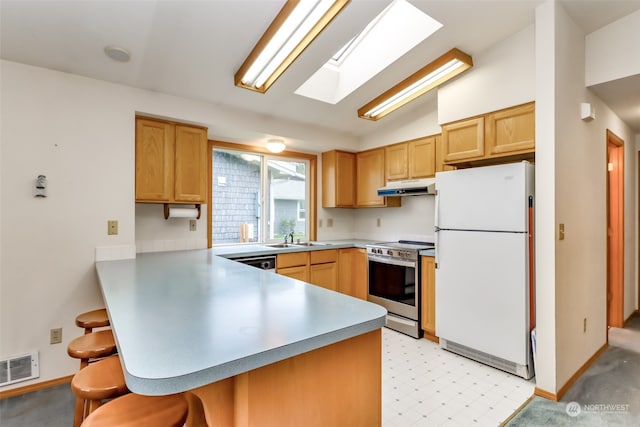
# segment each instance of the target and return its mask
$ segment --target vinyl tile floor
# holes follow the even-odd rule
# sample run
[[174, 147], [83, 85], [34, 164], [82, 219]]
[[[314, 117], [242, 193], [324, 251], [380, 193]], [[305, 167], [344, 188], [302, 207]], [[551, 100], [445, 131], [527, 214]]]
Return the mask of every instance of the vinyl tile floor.
[[416, 340], [383, 327], [383, 427], [434, 426], [498, 426], [508, 418], [533, 395], [535, 384], [534, 379], [527, 380], [487, 366], [441, 349], [439, 345], [425, 339]]
[[[417, 340], [383, 327], [383, 427], [436, 426], [498, 426], [520, 407], [533, 394], [534, 382], [494, 369], [441, 349], [437, 344], [424, 339]], [[0, 427], [63, 427], [72, 425], [74, 399], [69, 386], [63, 385], [6, 399], [0, 400]]]

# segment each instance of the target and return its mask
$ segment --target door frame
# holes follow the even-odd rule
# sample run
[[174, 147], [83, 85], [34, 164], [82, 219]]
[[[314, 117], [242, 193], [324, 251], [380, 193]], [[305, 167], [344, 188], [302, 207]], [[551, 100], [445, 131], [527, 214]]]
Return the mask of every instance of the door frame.
[[607, 307], [607, 326], [612, 327], [623, 327], [624, 321], [624, 141], [607, 128], [606, 133], [607, 160], [606, 168], [607, 172], [606, 181], [607, 221], [607, 279], [606, 284], [607, 297], [606, 301]]

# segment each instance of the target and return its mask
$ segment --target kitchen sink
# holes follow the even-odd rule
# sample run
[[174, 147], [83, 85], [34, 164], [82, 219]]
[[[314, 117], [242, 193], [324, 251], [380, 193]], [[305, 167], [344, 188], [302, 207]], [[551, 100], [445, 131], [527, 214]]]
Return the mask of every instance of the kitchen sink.
[[276, 243], [274, 244], [267, 244], [263, 246], [265, 246], [275, 248], [284, 248], [295, 247], [298, 245], [286, 243]]
[[328, 245], [328, 243], [312, 242], [300, 242], [296, 243], [278, 243], [268, 244], [264, 245], [266, 246], [274, 248], [280, 248], [301, 247], [322, 246]]
[[298, 242], [300, 243], [295, 243], [294, 246], [323, 246], [328, 245], [327, 243], [313, 242]]

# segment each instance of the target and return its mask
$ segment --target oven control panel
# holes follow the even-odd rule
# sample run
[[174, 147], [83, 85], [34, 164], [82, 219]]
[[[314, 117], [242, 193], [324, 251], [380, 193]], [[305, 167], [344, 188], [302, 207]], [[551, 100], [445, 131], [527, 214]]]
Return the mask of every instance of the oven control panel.
[[368, 249], [368, 253], [385, 257], [395, 258], [399, 258], [407, 260], [417, 260], [417, 251], [388, 248], [372, 247]]

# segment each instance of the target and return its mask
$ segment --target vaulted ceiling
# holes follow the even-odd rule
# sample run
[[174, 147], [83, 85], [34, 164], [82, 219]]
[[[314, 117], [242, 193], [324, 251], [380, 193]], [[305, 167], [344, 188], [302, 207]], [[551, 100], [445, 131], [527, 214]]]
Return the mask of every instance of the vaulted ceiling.
[[[388, 4], [390, 0], [353, 0], [344, 10], [270, 89], [265, 95], [238, 88], [233, 83], [234, 74], [282, 6], [284, 0], [139, 1], [24, 1], [2, 0], [0, 4], [0, 55], [4, 59], [48, 68], [249, 111], [263, 116], [325, 127], [358, 138], [373, 132], [384, 122], [433, 101], [435, 95], [426, 95], [376, 123], [357, 118], [356, 109], [454, 46], [473, 56], [534, 22], [535, 8], [542, 0], [495, 1], [477, 0], [410, 0], [411, 3], [442, 23], [444, 27], [336, 105], [328, 104], [293, 94], [298, 87]], [[640, 1], [603, 1], [563, 0], [567, 12], [588, 33], [640, 8]], [[605, 87], [599, 95], [614, 108], [629, 102], [629, 92], [617, 87], [609, 90]], [[106, 57], [102, 48], [110, 44], [123, 46], [132, 52], [130, 63], [118, 63]]]

